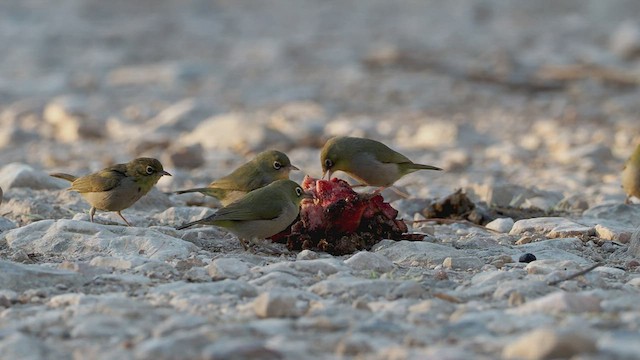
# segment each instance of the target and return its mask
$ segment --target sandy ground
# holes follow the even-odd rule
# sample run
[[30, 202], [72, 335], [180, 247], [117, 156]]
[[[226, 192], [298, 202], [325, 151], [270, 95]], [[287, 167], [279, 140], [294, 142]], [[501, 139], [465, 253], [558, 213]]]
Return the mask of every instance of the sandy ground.
[[[632, 359], [638, 357], [638, 257], [639, 205], [624, 205], [619, 171], [640, 140], [640, 21], [640, 4], [632, 1], [377, 1], [131, 1], [63, 0], [53, 3], [8, 0], [0, 3], [0, 185], [4, 191], [1, 214], [0, 350], [17, 358], [226, 358], [529, 358]], [[169, 191], [208, 184], [266, 148], [282, 149], [303, 171], [291, 174], [294, 180], [320, 175], [319, 148], [332, 135], [354, 135], [379, 139], [417, 161], [445, 168], [442, 173], [418, 172], [397, 182], [410, 199], [384, 194], [406, 220], [422, 220], [426, 206], [460, 189], [495, 216], [512, 218], [488, 230], [465, 223], [417, 223], [411, 230], [429, 235], [420, 243], [384, 241], [369, 252], [339, 257], [313, 252], [277, 256], [244, 253], [232, 236], [214, 227], [178, 232], [172, 226], [207, 214], [215, 203], [198, 195], [169, 195]], [[83, 174], [140, 156], [158, 157], [173, 176], [163, 178], [153, 192], [123, 214], [136, 226], [124, 229], [115, 214], [98, 213], [96, 225], [88, 223], [88, 204], [46, 174], [59, 171]], [[580, 277], [566, 278], [596, 263], [603, 266]], [[539, 259], [528, 264], [517, 262], [527, 252]], [[509, 205], [520, 210], [501, 214]]]

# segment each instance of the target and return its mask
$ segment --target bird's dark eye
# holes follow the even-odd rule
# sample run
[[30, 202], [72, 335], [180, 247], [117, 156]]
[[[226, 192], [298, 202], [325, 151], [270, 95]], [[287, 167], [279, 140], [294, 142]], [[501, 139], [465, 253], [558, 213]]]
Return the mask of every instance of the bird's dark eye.
[[273, 165], [274, 169], [278, 170], [282, 168], [282, 164], [278, 161], [274, 161]]
[[299, 198], [303, 193], [303, 189], [301, 187], [297, 187], [296, 189], [296, 193]]
[[324, 163], [326, 168], [330, 168], [334, 165], [333, 164], [332, 160], [328, 159], [326, 159]]
[[145, 172], [146, 170], [146, 174], [150, 175], [154, 173], [155, 171], [153, 167], [151, 166], [147, 166]]

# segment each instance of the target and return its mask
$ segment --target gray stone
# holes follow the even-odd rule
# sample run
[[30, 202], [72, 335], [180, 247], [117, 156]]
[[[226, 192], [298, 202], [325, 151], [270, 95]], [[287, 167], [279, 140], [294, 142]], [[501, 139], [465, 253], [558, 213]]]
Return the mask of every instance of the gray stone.
[[206, 269], [201, 267], [193, 267], [184, 272], [183, 279], [190, 282], [205, 282], [212, 281], [212, 277], [211, 277]]
[[569, 260], [544, 259], [540, 260], [536, 260], [531, 262], [526, 265], [525, 270], [530, 274], [548, 274], [557, 271], [561, 271], [576, 272], [582, 270], [580, 265], [573, 261]]
[[629, 246], [627, 250], [628, 254], [633, 257], [640, 258], [640, 229], [638, 229], [632, 234], [629, 242]]
[[529, 314], [539, 312], [554, 314], [574, 313], [595, 312], [601, 312], [600, 304], [601, 300], [594, 296], [575, 293], [570, 293], [562, 291], [558, 291], [528, 302], [520, 306], [507, 311], [517, 314]]
[[169, 360], [174, 359], [199, 359], [202, 351], [206, 347], [210, 344], [215, 342], [217, 336], [216, 332], [209, 328], [205, 327], [195, 329], [182, 331], [178, 331], [168, 336], [148, 339], [142, 342], [135, 347], [134, 359], [165, 359]]
[[590, 264], [591, 261], [574, 253], [580, 253], [584, 250], [585, 244], [579, 239], [573, 238], [559, 239], [546, 240], [519, 245], [515, 248], [518, 252], [513, 255], [518, 256], [524, 253], [531, 253], [536, 256], [537, 260], [558, 260], [562, 261], [566, 260], [570, 260], [579, 264]]
[[259, 295], [253, 302], [253, 308], [256, 315], [261, 318], [286, 317], [295, 317], [301, 315], [301, 311], [296, 306], [296, 298], [281, 292], [266, 292]]
[[63, 284], [70, 287], [82, 284], [87, 279], [74, 272], [54, 269], [33, 265], [26, 265], [5, 261], [0, 261], [0, 288], [13, 290], [17, 292], [44, 287], [49, 287], [58, 284]]
[[583, 218], [588, 218], [597, 219], [598, 221], [609, 220], [619, 224], [624, 224], [626, 227], [635, 229], [640, 227], [640, 206], [624, 204], [619, 203], [617, 204], [604, 204], [595, 206], [587, 210], [583, 214]]
[[546, 191], [534, 188], [527, 188], [519, 185], [509, 184], [483, 184], [481, 185], [475, 185], [467, 189], [467, 192], [472, 199], [484, 201], [488, 204], [496, 206], [510, 207], [532, 207], [530, 203], [533, 201], [542, 204], [544, 210], [552, 208], [562, 199], [562, 194], [554, 192]]
[[615, 54], [624, 59], [630, 59], [640, 55], [640, 27], [636, 21], [626, 21], [621, 23], [620, 23], [611, 36], [609, 43], [610, 50]]
[[36, 141], [41, 139], [36, 132], [26, 131], [16, 126], [5, 126], [3, 125], [0, 129], [0, 148], [4, 148], [8, 149], [15, 148], [22, 146], [26, 143]]
[[69, 323], [72, 327], [69, 334], [72, 338], [89, 339], [110, 339], [122, 341], [135, 336], [140, 332], [143, 325], [141, 321], [130, 325], [128, 319], [110, 314], [97, 314], [86, 314], [82, 316], [77, 316]]
[[258, 113], [229, 113], [227, 114], [217, 115], [211, 118], [204, 120], [191, 132], [182, 136], [178, 139], [178, 143], [186, 146], [190, 146], [196, 144], [200, 144], [207, 150], [223, 149], [228, 150], [246, 152], [258, 152], [270, 147], [284, 150], [289, 149], [293, 145], [292, 140], [276, 129], [269, 127], [266, 123], [267, 118], [266, 114]]
[[491, 230], [493, 230], [500, 233], [509, 233], [509, 232], [512, 228], [514, 224], [514, 220], [511, 218], [499, 218], [492, 221], [485, 225], [485, 227]]
[[245, 262], [239, 259], [235, 258], [219, 258], [214, 260], [211, 264], [207, 265], [205, 268], [211, 278], [215, 280], [226, 279], [237, 279], [248, 274], [251, 267]]
[[390, 272], [394, 268], [393, 263], [383, 256], [379, 254], [366, 251], [361, 251], [351, 256], [349, 259], [345, 260], [345, 264], [351, 268], [355, 270], [359, 270], [372, 271], [380, 273]]
[[200, 316], [196, 316], [188, 314], [181, 314], [169, 317], [153, 328], [153, 336], [158, 338], [171, 335], [173, 333], [183, 330], [188, 330], [197, 328], [207, 324], [207, 319]]
[[267, 273], [276, 271], [283, 272], [287, 272], [296, 275], [302, 273], [315, 275], [319, 274], [328, 275], [334, 274], [340, 271], [349, 269], [343, 262], [335, 258], [321, 258], [323, 259], [302, 260], [291, 262], [284, 262], [276, 263], [254, 269], [257, 272]]
[[491, 296], [495, 299], [500, 300], [508, 299], [512, 294], [517, 293], [526, 299], [535, 299], [550, 293], [556, 290], [556, 288], [550, 286], [546, 283], [547, 282], [527, 279], [523, 279], [519, 280], [508, 280], [499, 282], [495, 290]]
[[250, 360], [254, 359], [275, 360], [284, 359], [285, 357], [280, 351], [269, 346], [263, 341], [258, 340], [248, 341], [244, 339], [224, 339], [213, 343], [202, 350], [202, 359], [227, 359]]
[[477, 257], [472, 257], [469, 256], [465, 257], [448, 257], [444, 259], [443, 263], [443, 267], [448, 269], [463, 270], [476, 270], [480, 268], [485, 265], [484, 261], [483, 261]]
[[204, 154], [203, 155], [204, 149], [200, 143], [187, 146], [179, 146], [171, 147], [162, 155], [162, 162], [168, 166], [180, 168], [192, 169], [200, 167], [205, 163]]
[[4, 217], [0, 217], [0, 233], [13, 229], [14, 229], [18, 226], [12, 221]]
[[311, 250], [305, 249], [301, 251], [296, 255], [296, 260], [311, 260], [318, 259], [319, 257], [318, 253], [315, 252]]
[[603, 165], [612, 160], [613, 156], [610, 148], [604, 144], [596, 143], [589, 143], [584, 145], [570, 146], [560, 149], [551, 153], [554, 158], [561, 163], [566, 165], [573, 166], [580, 165], [585, 166], [586, 164], [588, 170], [606, 170]]
[[19, 188], [24, 187], [34, 189], [62, 189], [68, 187], [69, 183], [63, 180], [51, 177], [46, 173], [35, 169], [28, 165], [20, 163], [11, 163], [1, 168], [0, 171], [0, 187], [6, 190], [13, 188]]
[[104, 121], [95, 117], [90, 115], [86, 98], [79, 96], [63, 96], [53, 100], [45, 107], [43, 116], [46, 121], [54, 126], [56, 133], [56, 139], [62, 142], [70, 143], [89, 138], [99, 138], [104, 137], [105, 133], [104, 128]]
[[298, 288], [302, 286], [303, 282], [300, 277], [291, 274], [286, 272], [273, 271], [275, 272], [270, 272], [258, 278], [249, 281], [250, 284], [264, 288], [268, 289], [277, 288]]
[[523, 335], [512, 343], [507, 345], [503, 350], [502, 356], [507, 359], [517, 359], [538, 360], [564, 358], [568, 359], [581, 354], [587, 354], [596, 352], [597, 348], [594, 339], [579, 331], [573, 330], [560, 331], [553, 329], [541, 329], [534, 330]]
[[633, 228], [621, 226], [622, 227], [616, 227], [612, 226], [608, 223], [604, 224], [599, 223], [595, 225], [596, 236], [604, 240], [608, 240], [615, 241], [622, 243], [628, 243], [630, 240], [633, 232]]
[[179, 281], [166, 284], [160, 285], [151, 290], [152, 293], [157, 294], [166, 294], [172, 296], [196, 294], [217, 295], [231, 295], [241, 297], [254, 297], [257, 295], [257, 291], [255, 287], [247, 283], [235, 280], [226, 279], [221, 281], [208, 283], [188, 283]]
[[132, 254], [146, 256], [152, 259], [163, 260], [174, 258], [185, 258], [198, 249], [192, 244], [150, 229], [120, 226], [110, 226], [80, 221], [68, 220], [42, 220], [17, 229], [10, 230], [2, 234], [10, 248], [23, 250], [32, 253], [60, 254], [82, 256], [100, 254], [123, 257]]
[[103, 256], [95, 256], [89, 263], [89, 265], [99, 267], [104, 267], [121, 270], [128, 270], [147, 262], [147, 259], [135, 256], [131, 256], [126, 258], [121, 257]]
[[179, 274], [178, 270], [169, 264], [165, 262], [157, 261], [147, 261], [142, 264], [137, 266], [133, 268], [133, 272], [142, 274], [147, 277], [154, 279], [172, 279], [177, 278]]
[[324, 297], [335, 296], [353, 298], [364, 296], [383, 297], [392, 299], [405, 296], [407, 297], [418, 298], [426, 295], [426, 290], [422, 289], [418, 284], [412, 281], [374, 280], [345, 277], [346, 278], [327, 279], [310, 286], [309, 291]]
[[513, 225], [513, 227], [509, 233], [511, 235], [520, 235], [526, 233], [541, 233], [551, 238], [558, 238], [580, 236], [589, 236], [595, 234], [595, 229], [590, 226], [586, 226], [564, 218], [558, 217], [543, 217], [539, 218], [535, 218], [519, 220]]
[[3, 358], [8, 359], [35, 360], [41, 360], [55, 358], [61, 359], [66, 357], [71, 358], [71, 354], [62, 355], [62, 353], [53, 349], [38, 338], [17, 332], [1, 339], [0, 342], [0, 352]]
[[389, 259], [389, 260], [396, 264], [414, 266], [433, 266], [441, 264], [445, 258], [450, 257], [467, 255], [461, 251], [449, 246], [425, 242], [398, 241], [400, 242], [380, 243], [371, 250]]
[[269, 121], [269, 125], [285, 134], [299, 146], [306, 146], [311, 147], [324, 145], [319, 141], [324, 134], [324, 126], [327, 116], [324, 110], [318, 103], [308, 102], [294, 102], [286, 104], [275, 111], [271, 116]]
[[603, 333], [601, 337], [599, 337], [597, 342], [598, 348], [603, 354], [603, 358], [622, 359], [632, 359], [636, 358], [640, 352], [640, 336], [635, 328], [630, 330], [619, 330]]

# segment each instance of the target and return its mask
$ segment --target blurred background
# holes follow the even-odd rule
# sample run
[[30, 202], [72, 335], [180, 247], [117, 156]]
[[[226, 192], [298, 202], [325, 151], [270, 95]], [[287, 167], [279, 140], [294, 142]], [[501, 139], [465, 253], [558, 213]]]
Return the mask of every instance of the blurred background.
[[450, 1], [320, 0], [211, 1], [199, 0], [57, 0], [5, 0], [0, 3], [0, 149], [0, 165], [19, 160], [44, 169], [88, 171], [143, 155], [158, 157], [179, 175], [164, 187], [206, 183], [266, 147], [280, 148], [313, 175], [319, 176], [318, 149], [330, 135], [345, 134], [373, 137], [405, 151], [412, 159], [444, 167], [449, 172], [432, 181], [462, 186], [496, 180], [566, 190], [568, 181], [577, 189], [607, 183], [611, 190], [593, 189], [594, 194], [619, 192], [618, 170], [640, 139], [640, 2], [629, 0]]

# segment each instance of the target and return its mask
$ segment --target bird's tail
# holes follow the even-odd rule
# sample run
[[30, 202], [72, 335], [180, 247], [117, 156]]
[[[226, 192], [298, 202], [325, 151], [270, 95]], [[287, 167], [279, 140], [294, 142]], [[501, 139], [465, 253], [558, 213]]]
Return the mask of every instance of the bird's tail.
[[76, 180], [77, 178], [77, 176], [72, 175], [64, 173], [51, 173], [50, 176], [66, 180], [70, 182], [72, 182]]
[[415, 164], [415, 163], [411, 165], [410, 168], [417, 170], [423, 170], [421, 169], [428, 170], [435, 170], [440, 171], [444, 169], [437, 167], [429, 165], [419, 164]]
[[194, 188], [190, 189], [187, 189], [183, 190], [175, 191], [175, 194], [181, 194], [188, 193], [199, 192], [205, 194], [206, 190], [208, 190], [208, 188]]
[[175, 194], [179, 194], [190, 193], [198, 192], [211, 197], [220, 198], [223, 194], [223, 190], [215, 188], [207, 187], [203, 187], [201, 188], [195, 188], [176, 191]]
[[192, 222], [186, 223], [176, 227], [176, 230], [181, 230], [192, 226], [197, 224], [201, 222], [201, 220], [197, 220]]

